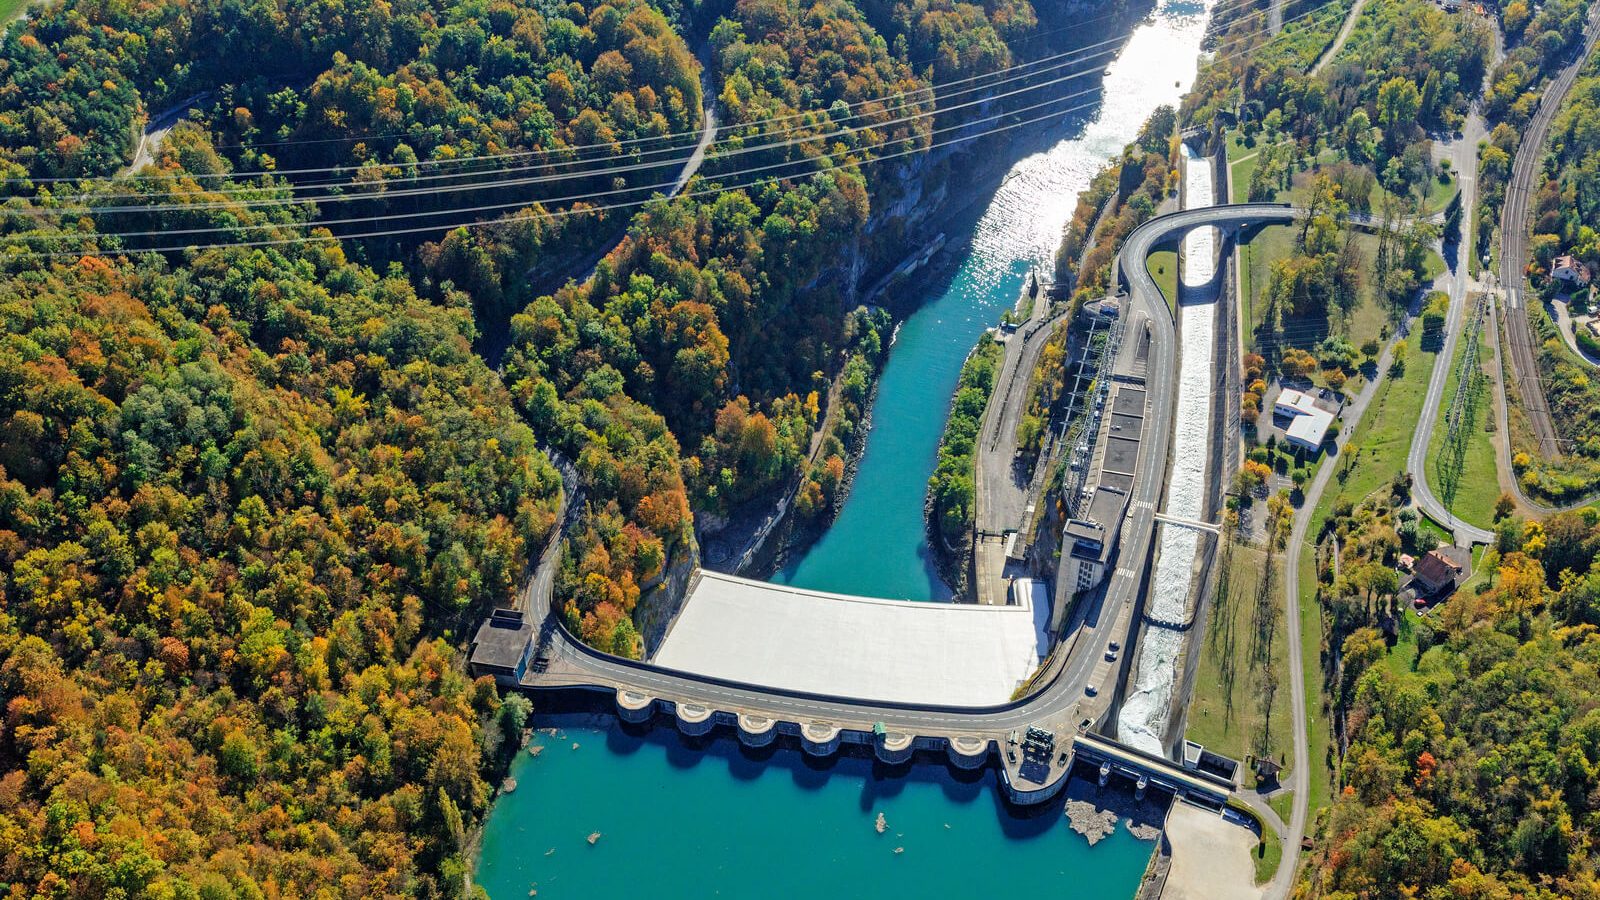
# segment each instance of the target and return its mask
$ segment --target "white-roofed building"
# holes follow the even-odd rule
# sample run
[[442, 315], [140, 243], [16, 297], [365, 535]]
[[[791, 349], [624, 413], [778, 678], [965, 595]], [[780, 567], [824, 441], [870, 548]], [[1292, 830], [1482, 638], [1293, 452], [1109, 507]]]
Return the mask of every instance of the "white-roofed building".
[[1319, 451], [1336, 416], [1336, 412], [1323, 408], [1311, 393], [1284, 387], [1274, 402], [1274, 416], [1279, 422], [1287, 441], [1293, 445], [1314, 452]]

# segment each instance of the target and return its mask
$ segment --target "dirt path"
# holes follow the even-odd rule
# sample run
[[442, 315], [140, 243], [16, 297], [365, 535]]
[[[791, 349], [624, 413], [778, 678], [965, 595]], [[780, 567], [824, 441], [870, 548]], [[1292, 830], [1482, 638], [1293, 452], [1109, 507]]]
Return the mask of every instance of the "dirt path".
[[151, 117], [142, 131], [132, 161], [118, 173], [118, 177], [126, 177], [154, 163], [163, 140], [190, 109], [209, 96], [209, 92], [203, 92], [189, 97]]
[[1366, 0], [1357, 0], [1348, 13], [1339, 32], [1310, 69], [1309, 74], [1313, 76], [1318, 74], [1336, 57], [1350, 36], [1363, 11]]

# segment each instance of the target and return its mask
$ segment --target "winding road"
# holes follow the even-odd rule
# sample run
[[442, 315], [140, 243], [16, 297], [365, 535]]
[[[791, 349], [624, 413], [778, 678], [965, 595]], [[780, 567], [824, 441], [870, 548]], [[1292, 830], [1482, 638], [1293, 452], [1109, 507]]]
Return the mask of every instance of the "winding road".
[[[1455, 350], [1465, 328], [1468, 280], [1464, 259], [1458, 259], [1455, 271], [1449, 275], [1450, 308], [1441, 349], [1435, 360], [1421, 412], [1408, 453], [1406, 468], [1413, 478], [1412, 494], [1417, 504], [1430, 517], [1451, 530], [1458, 545], [1487, 544], [1495, 540], [1493, 532], [1466, 522], [1453, 514], [1435, 494], [1427, 477], [1426, 462], [1444, 391], [1454, 362]], [[1475, 110], [1467, 118], [1461, 137], [1450, 144], [1450, 158], [1460, 180], [1462, 210], [1475, 209], [1477, 182], [1477, 145], [1488, 134], [1483, 121]], [[1471, 253], [1469, 216], [1462, 215], [1458, 245], [1462, 252]]]
[[153, 163], [163, 140], [190, 109], [210, 96], [210, 91], [195, 94], [150, 117], [142, 131], [131, 162], [118, 173], [118, 177], [126, 177]]

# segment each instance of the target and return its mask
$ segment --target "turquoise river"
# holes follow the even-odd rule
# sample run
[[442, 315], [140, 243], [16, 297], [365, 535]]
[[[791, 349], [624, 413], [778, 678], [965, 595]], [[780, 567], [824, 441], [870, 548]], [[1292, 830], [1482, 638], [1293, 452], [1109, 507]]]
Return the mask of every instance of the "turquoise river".
[[[928, 897], [1031, 895], [1130, 898], [1153, 848], [1120, 829], [1093, 847], [1066, 826], [1061, 801], [1022, 811], [1003, 804], [992, 768], [960, 777], [938, 763], [889, 768], [847, 752], [828, 760], [810, 760], [791, 747], [750, 752], [726, 734], [691, 743], [669, 727], [638, 729], [617, 724], [604, 697], [592, 708], [545, 712], [551, 704], [536, 697], [539, 754], [519, 753], [511, 773], [520, 787], [496, 800], [483, 830], [476, 879], [495, 898], [727, 897], [788, 898], [858, 896], [878, 891]], [[872, 430], [850, 497], [829, 532], [779, 579], [804, 587], [877, 596], [939, 601], [949, 596], [929, 560], [922, 520], [923, 497], [959, 369], [969, 348], [1015, 299], [1030, 268], [1048, 273], [1064, 225], [1093, 174], [1128, 143], [1157, 105], [1176, 102], [1193, 78], [1204, 28], [1205, 6], [1168, 1], [1137, 27], [1106, 75], [1104, 101], [1088, 120], [1061, 123], [1058, 143], [1018, 161], [975, 222], [965, 260], [901, 326], [879, 387]], [[884, 834], [873, 827], [880, 811], [888, 823]]]

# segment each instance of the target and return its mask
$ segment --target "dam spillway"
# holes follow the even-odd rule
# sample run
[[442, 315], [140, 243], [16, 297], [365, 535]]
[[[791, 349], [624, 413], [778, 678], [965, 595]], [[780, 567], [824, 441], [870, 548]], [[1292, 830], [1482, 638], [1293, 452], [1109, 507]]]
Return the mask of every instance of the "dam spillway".
[[[1179, 385], [1164, 517], [1199, 521], [1204, 515], [1208, 455], [1214, 418], [1212, 414], [1217, 307], [1217, 297], [1206, 292], [1214, 282], [1216, 227], [1192, 228], [1184, 237], [1180, 302], [1177, 310], [1179, 346]], [[1140, 641], [1135, 680], [1118, 715], [1117, 735], [1125, 744], [1147, 753], [1163, 755], [1186, 633], [1177, 628], [1154, 625], [1146, 628]], [[1193, 568], [1200, 548], [1200, 530], [1168, 523], [1158, 524], [1158, 550], [1146, 608], [1146, 619], [1172, 624], [1188, 621]], [[1184, 145], [1184, 208], [1189, 209], [1211, 206], [1215, 201], [1210, 162]]]

